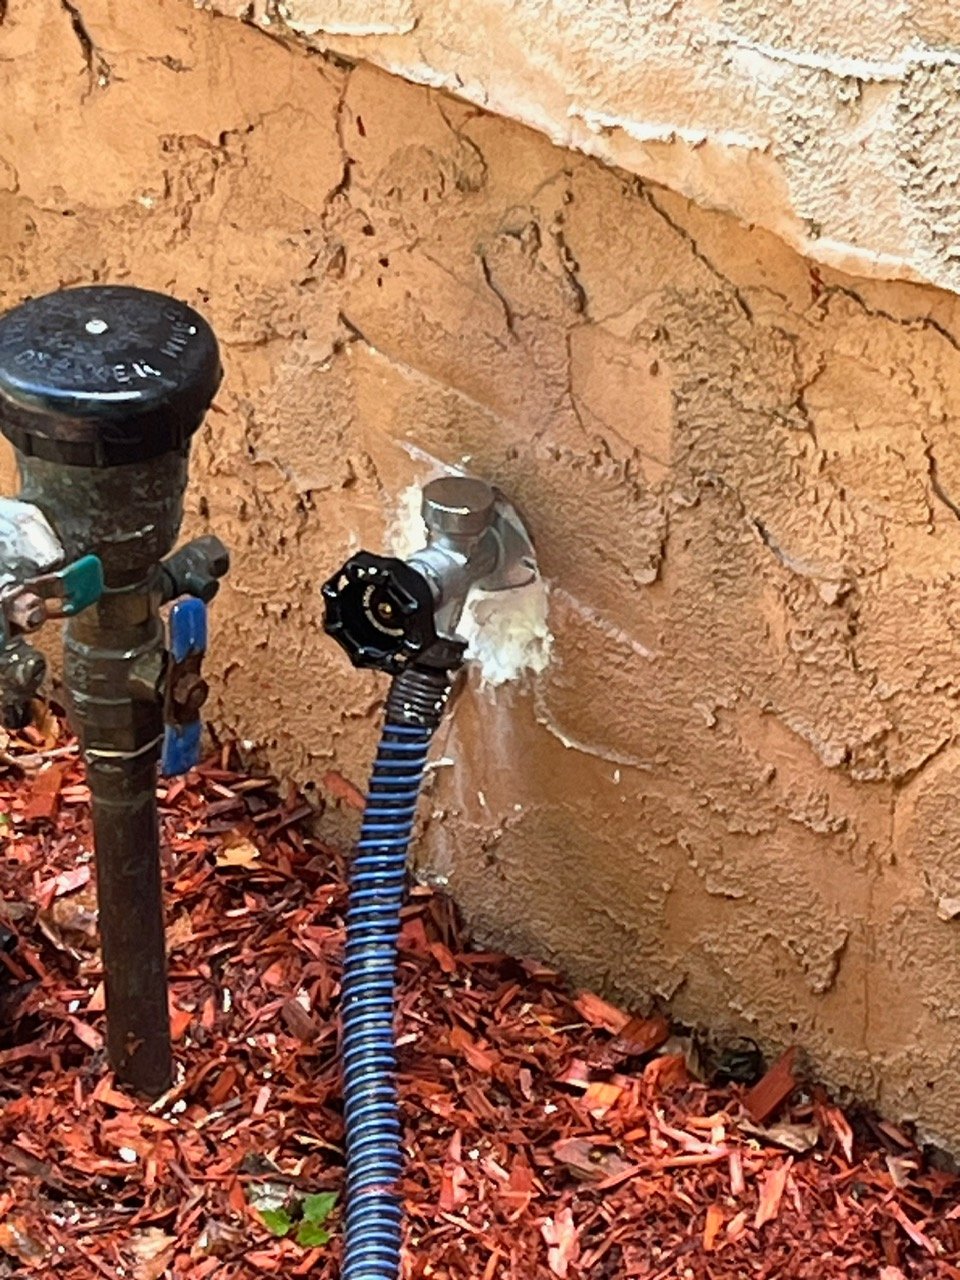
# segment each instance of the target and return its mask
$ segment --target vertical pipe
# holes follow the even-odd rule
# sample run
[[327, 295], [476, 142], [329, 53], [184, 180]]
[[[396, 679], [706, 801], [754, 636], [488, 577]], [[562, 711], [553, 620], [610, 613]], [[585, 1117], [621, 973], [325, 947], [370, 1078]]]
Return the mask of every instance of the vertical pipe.
[[169, 1027], [167, 973], [156, 791], [156, 747], [150, 747], [133, 757], [114, 757], [96, 750], [85, 751], [87, 777], [91, 792], [96, 863], [99, 922], [106, 997], [108, 1058], [117, 1076], [137, 1092], [155, 1099], [172, 1083], [172, 1054]]
[[163, 639], [156, 574], [123, 588], [108, 587], [98, 604], [69, 620], [65, 636], [65, 678], [72, 722], [78, 730], [91, 796], [97, 881], [98, 915], [105, 990], [108, 1058], [119, 1082], [148, 1097], [158, 1098], [172, 1083], [172, 1054], [169, 1024], [166, 953], [156, 785], [162, 726], [159, 684], [163, 667]]

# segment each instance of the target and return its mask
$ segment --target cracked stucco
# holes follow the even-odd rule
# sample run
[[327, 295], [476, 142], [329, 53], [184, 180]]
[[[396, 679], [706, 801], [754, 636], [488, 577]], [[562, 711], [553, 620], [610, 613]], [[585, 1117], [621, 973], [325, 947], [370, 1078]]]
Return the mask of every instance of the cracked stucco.
[[234, 569], [216, 604], [213, 715], [222, 730], [259, 743], [275, 765], [316, 789], [326, 830], [342, 835], [351, 826], [322, 781], [332, 768], [364, 785], [384, 685], [351, 669], [321, 634], [320, 582], [358, 544], [378, 547], [423, 457], [470, 468], [502, 485], [529, 514], [550, 592], [551, 662], [527, 685], [463, 693], [439, 750], [457, 766], [435, 770], [422, 847], [424, 872], [449, 882], [482, 937], [561, 962], [574, 977], [628, 1001], [668, 998], [679, 1017], [775, 1046], [798, 1040], [824, 1076], [960, 1148], [960, 920], [960, 695], [957, 566], [960, 561], [960, 299], [930, 287], [843, 276], [798, 256], [777, 238], [550, 142], [539, 133], [364, 65], [351, 67], [178, 0], [123, 6], [104, 0], [9, 0], [0, 35], [0, 306], [67, 282], [126, 279], [177, 293], [207, 313], [222, 339], [228, 378], [196, 446], [189, 529], [216, 529], [234, 548]]
[[960, 146], [960, 10], [947, 0], [810, 0], [759, 4], [754, 0], [507, 0], [284, 0], [203, 0], [223, 12], [246, 14], [270, 31], [290, 30], [319, 48], [378, 65], [411, 81], [445, 89], [483, 108], [541, 130], [558, 145], [575, 148], [779, 236], [817, 261], [841, 270], [886, 278], [925, 280], [955, 291], [960, 290], [960, 209], [955, 192]]

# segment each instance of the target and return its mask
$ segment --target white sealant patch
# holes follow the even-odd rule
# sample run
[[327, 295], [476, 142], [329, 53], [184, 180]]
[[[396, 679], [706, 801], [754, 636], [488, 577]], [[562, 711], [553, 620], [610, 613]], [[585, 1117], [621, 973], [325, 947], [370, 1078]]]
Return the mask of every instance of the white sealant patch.
[[[468, 643], [467, 657], [478, 665], [481, 676], [481, 688], [494, 688], [542, 672], [550, 659], [554, 639], [548, 627], [548, 587], [540, 576], [525, 587], [490, 593], [475, 589], [469, 594], [458, 631]], [[387, 530], [387, 540], [392, 554], [405, 559], [424, 545], [426, 535], [420, 511], [422, 484], [412, 484], [401, 493], [394, 516]], [[434, 462], [433, 475], [425, 476], [423, 482], [444, 474], [457, 473]], [[425, 460], [418, 450], [418, 461]]]
[[478, 664], [481, 674], [481, 687], [496, 687], [543, 671], [549, 662], [554, 640], [547, 623], [548, 595], [546, 583], [539, 576], [526, 586], [501, 592], [489, 593], [475, 590], [469, 595], [459, 629], [460, 634], [468, 641], [468, 657]]

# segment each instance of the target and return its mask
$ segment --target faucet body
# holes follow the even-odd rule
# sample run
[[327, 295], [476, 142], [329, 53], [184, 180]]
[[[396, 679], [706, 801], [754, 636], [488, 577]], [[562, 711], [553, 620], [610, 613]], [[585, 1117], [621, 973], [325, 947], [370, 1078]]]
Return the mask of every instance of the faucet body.
[[[127, 287], [97, 286], [64, 291], [33, 300], [0, 317], [0, 430], [15, 447], [21, 482], [19, 499], [4, 501], [20, 538], [0, 543], [0, 611], [7, 624], [0, 636], [0, 683], [6, 682], [4, 704], [17, 716], [17, 700], [35, 690], [36, 677], [11, 679], [27, 661], [25, 634], [50, 617], [66, 616], [64, 678], [69, 717], [80, 741], [91, 793], [101, 945], [106, 995], [108, 1057], [120, 1081], [153, 1098], [170, 1086], [172, 1075], [156, 785], [161, 750], [169, 772], [182, 772], [196, 761], [204, 686], [198, 666], [205, 645], [204, 608], [228, 566], [227, 552], [213, 536], [202, 537], [171, 555], [180, 530], [191, 440], [220, 382], [221, 370], [214, 334], [195, 311], [162, 295]], [[172, 606], [169, 646], [160, 606], [190, 595]]]
[[537, 575], [534, 547], [520, 514], [501, 492], [484, 481], [460, 475], [438, 478], [423, 487], [422, 514], [427, 535], [426, 544], [405, 561], [362, 551], [354, 556], [322, 587], [326, 608], [325, 629], [346, 651], [355, 667], [380, 669], [396, 676], [410, 668], [456, 670], [462, 663], [466, 646], [456, 630], [471, 589], [496, 592], [526, 585]]

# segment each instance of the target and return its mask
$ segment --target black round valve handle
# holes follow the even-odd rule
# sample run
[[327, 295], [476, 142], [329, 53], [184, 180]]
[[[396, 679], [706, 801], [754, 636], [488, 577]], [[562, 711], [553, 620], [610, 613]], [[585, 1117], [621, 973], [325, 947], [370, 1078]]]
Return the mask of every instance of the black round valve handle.
[[439, 643], [434, 617], [435, 605], [432, 591], [425, 577], [400, 559], [361, 551], [352, 557], [323, 585], [322, 592], [326, 608], [325, 631], [340, 644], [355, 667], [377, 669], [396, 675]]

